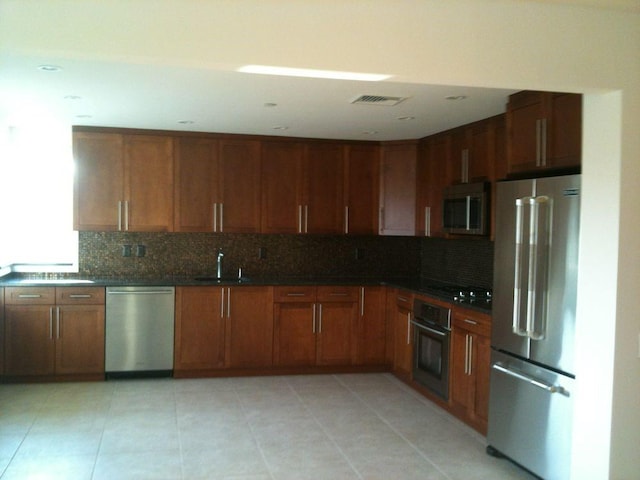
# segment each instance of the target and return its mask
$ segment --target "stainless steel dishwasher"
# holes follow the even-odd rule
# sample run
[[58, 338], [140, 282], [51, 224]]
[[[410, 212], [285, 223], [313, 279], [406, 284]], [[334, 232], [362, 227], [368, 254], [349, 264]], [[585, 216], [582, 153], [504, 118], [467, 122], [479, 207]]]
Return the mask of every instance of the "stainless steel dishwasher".
[[152, 376], [171, 376], [173, 367], [175, 287], [162, 286], [144, 286], [124, 287], [106, 287], [105, 368], [107, 377]]

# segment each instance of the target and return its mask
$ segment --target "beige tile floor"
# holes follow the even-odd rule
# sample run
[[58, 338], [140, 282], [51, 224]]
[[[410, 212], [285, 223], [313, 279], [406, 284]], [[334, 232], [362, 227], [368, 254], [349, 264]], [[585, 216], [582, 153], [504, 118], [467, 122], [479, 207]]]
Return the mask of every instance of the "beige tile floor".
[[191, 479], [278, 480], [419, 479], [423, 480], [484, 479], [532, 479], [511, 463], [485, 455], [485, 439], [420, 396], [389, 374], [358, 374], [351, 375], [291, 376], [180, 380], [169, 379], [125, 380], [91, 383], [75, 383], [0, 385], [0, 471], [2, 479]]

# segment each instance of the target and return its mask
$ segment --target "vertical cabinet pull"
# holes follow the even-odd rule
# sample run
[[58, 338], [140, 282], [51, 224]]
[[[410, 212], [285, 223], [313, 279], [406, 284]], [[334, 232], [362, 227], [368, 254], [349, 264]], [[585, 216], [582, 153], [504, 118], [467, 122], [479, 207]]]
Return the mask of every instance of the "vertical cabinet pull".
[[217, 232], [217, 208], [218, 204], [214, 202], [213, 207], [213, 232]]
[[473, 336], [469, 334], [469, 344], [468, 365], [468, 375], [472, 376], [473, 352]]
[[365, 291], [364, 287], [361, 287], [361, 292], [360, 311], [360, 316], [363, 317], [364, 317], [364, 309], [365, 295]]
[[308, 205], [305, 205], [304, 208], [304, 233], [308, 233]]
[[347, 234], [349, 233], [349, 207], [347, 206], [345, 206], [345, 224], [344, 233]]
[[428, 205], [425, 208], [425, 236], [430, 238], [431, 234], [431, 209]]
[[316, 332], [316, 304], [313, 304], [312, 307], [312, 333], [315, 334]]
[[61, 321], [60, 312], [60, 307], [56, 307], [56, 339], [59, 339], [60, 337], [60, 325]]
[[322, 333], [322, 304], [319, 304], [319, 313], [318, 320], [319, 318], [318, 327], [318, 333]]
[[298, 205], [298, 233], [302, 233], [302, 205]]
[[220, 233], [224, 232], [223, 231], [224, 219], [224, 204], [222, 203], [220, 203], [220, 223], [219, 221]]
[[53, 307], [50, 307], [49, 324], [49, 338], [52, 339], [53, 339]]
[[227, 318], [230, 318], [230, 313], [231, 305], [230, 301], [231, 295], [231, 291], [229, 286], [227, 289]]
[[220, 315], [221, 316], [219, 317], [224, 318], [224, 310], [225, 294], [225, 290], [223, 287], [221, 290]]
[[410, 345], [410, 340], [411, 340], [410, 336], [411, 324], [411, 313], [407, 313], [407, 345]]

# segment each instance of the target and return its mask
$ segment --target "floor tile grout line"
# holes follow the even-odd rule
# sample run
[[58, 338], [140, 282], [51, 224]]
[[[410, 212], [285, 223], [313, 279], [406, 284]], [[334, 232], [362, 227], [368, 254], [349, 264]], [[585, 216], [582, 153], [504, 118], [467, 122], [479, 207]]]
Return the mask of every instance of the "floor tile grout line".
[[430, 464], [440, 473], [447, 479], [454, 480], [445, 472], [435, 462], [429, 458], [412, 442], [408, 439], [374, 408], [368, 404], [365, 400], [363, 400], [359, 394], [346, 385], [346, 388], [350, 391], [362, 402], [384, 423], [395, 433], [401, 438], [417, 453]]
[[233, 391], [237, 399], [237, 401], [243, 413], [244, 419], [251, 434], [253, 441], [258, 449], [260, 453], [263, 463], [266, 469], [269, 476], [272, 480], [276, 480], [270, 467], [260, 443], [256, 437], [255, 432], [248, 418], [246, 409], [241, 400], [240, 394], [237, 389], [236, 385], [233, 386]]
[[[313, 411], [295, 389], [292, 385], [290, 385], [294, 393], [305, 408], [326, 436], [340, 453], [345, 460], [352, 469], [356, 474], [358, 478], [363, 479], [363, 477], [359, 470], [355, 467], [348, 456], [344, 452], [337, 443], [333, 437], [325, 428], [322, 423], [317, 417]], [[335, 375], [331, 375], [331, 377], [337, 380]]]

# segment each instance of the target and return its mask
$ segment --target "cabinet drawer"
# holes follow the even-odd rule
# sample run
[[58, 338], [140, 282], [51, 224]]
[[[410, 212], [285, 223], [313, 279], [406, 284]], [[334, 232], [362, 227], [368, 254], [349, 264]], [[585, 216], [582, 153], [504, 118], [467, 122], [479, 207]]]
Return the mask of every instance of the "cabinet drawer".
[[59, 305], [71, 305], [76, 304], [80, 305], [89, 304], [105, 304], [105, 289], [102, 287], [56, 287], [56, 303]]
[[10, 305], [37, 305], [48, 304], [50, 305], [55, 303], [55, 288], [51, 287], [5, 287], [5, 304]]
[[408, 292], [399, 291], [396, 296], [396, 302], [397, 306], [410, 310], [414, 309], [413, 308], [413, 295]]
[[358, 302], [359, 298], [359, 291], [358, 287], [330, 286], [317, 287], [317, 302]]
[[461, 328], [473, 333], [480, 335], [487, 336], [491, 336], [491, 318], [489, 315], [473, 311], [455, 309], [453, 317], [453, 324], [454, 328]]
[[280, 303], [285, 302], [315, 302], [316, 296], [316, 286], [283, 286], [283, 287], [274, 287], [274, 302]]

